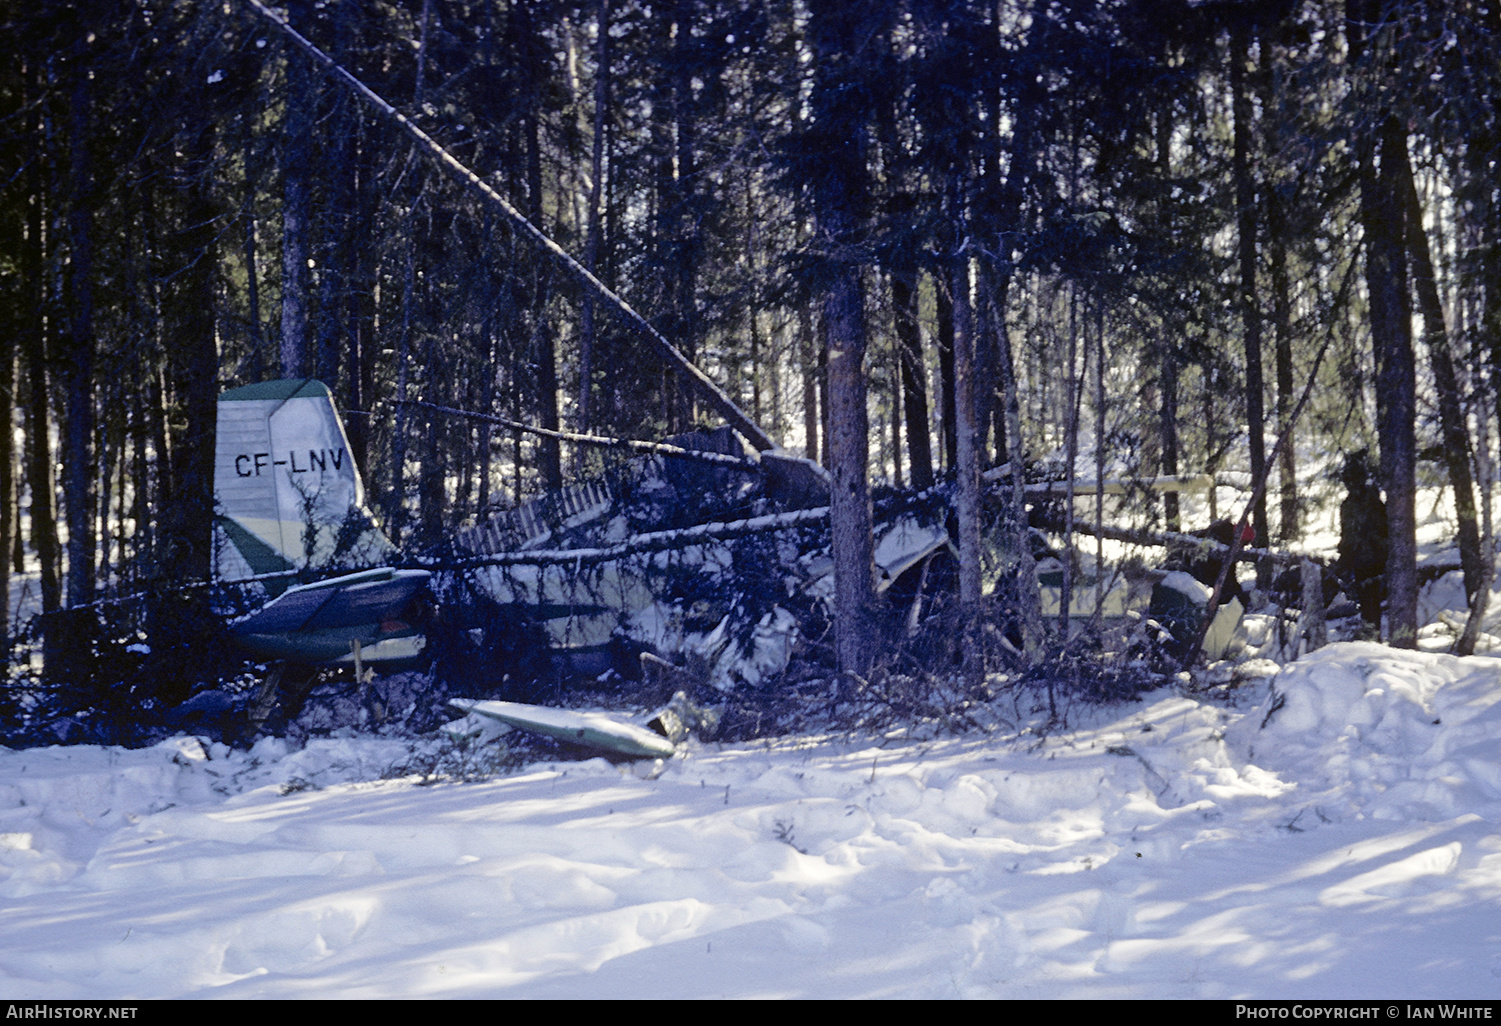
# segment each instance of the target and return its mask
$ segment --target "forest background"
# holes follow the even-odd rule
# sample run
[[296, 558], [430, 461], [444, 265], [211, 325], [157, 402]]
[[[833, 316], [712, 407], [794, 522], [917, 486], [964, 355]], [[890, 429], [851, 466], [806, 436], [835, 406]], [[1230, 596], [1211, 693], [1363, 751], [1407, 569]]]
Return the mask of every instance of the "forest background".
[[[1425, 472], [1452, 490], [1466, 591], [1484, 601], [1492, 571], [1490, 491], [1501, 394], [1501, 3], [938, 0], [586, 0], [322, 0], [278, 7], [290, 25], [405, 114], [637, 309], [772, 436], [831, 468], [838, 659], [858, 671], [872, 660], [870, 487], [956, 481], [961, 606], [979, 618], [979, 487], [985, 470], [1014, 462], [1130, 477], [1240, 470], [1271, 485], [1251, 514], [1258, 539], [1295, 542], [1309, 511], [1311, 479], [1337, 471], [1339, 453], [1377, 451], [1388, 520], [1389, 641], [1416, 642], [1415, 492]], [[0, 597], [8, 667], [35, 672], [32, 643], [44, 639], [46, 676], [70, 688], [97, 688], [101, 619], [139, 617], [145, 669], [131, 699], [185, 699], [207, 654], [191, 633], [209, 579], [214, 409], [219, 389], [273, 377], [317, 377], [333, 389], [383, 525], [409, 550], [594, 467], [595, 452], [490, 420], [439, 416], [418, 401], [539, 427], [652, 439], [714, 418], [636, 329], [303, 53], [247, 0], [2, 0], [0, 81], [0, 391], [13, 430], [0, 432]], [[1163, 529], [1187, 528], [1172, 494], [1139, 505]]]

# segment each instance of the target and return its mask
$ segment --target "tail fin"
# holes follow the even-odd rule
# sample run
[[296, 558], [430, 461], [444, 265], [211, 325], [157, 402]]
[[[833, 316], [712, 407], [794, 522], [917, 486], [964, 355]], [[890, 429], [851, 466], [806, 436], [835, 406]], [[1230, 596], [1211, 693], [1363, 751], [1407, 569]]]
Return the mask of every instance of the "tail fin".
[[239, 387], [222, 392], [218, 402], [215, 473], [216, 522], [215, 573], [222, 580], [238, 580], [261, 575], [323, 567], [347, 569], [373, 565], [390, 558], [394, 547], [376, 526], [364, 504], [363, 484], [351, 456], [348, 440], [328, 388], [316, 380], [292, 378]]

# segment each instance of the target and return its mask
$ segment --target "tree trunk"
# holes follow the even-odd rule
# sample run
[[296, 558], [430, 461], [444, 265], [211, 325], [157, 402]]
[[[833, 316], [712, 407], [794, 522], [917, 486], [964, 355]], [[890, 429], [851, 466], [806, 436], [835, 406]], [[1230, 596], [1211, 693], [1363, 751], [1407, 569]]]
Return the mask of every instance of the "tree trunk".
[[1403, 137], [1394, 172], [1405, 209], [1407, 250], [1412, 262], [1412, 278], [1424, 324], [1424, 330], [1439, 407], [1443, 455], [1455, 498], [1460, 556], [1467, 599], [1472, 602], [1482, 584], [1482, 554], [1465, 415], [1427, 235], [1423, 227], [1422, 209]]
[[799, 349], [802, 355], [801, 362], [802, 404], [804, 418], [805, 458], [827, 466], [826, 456], [821, 455], [820, 441], [824, 434], [822, 429], [823, 419], [820, 398], [820, 386], [822, 361], [822, 348], [819, 344], [809, 314], [800, 311], [796, 315], [798, 325]]
[[1304, 652], [1313, 652], [1327, 644], [1327, 631], [1322, 581], [1322, 569], [1310, 559], [1305, 558], [1300, 561], [1301, 597], [1301, 613], [1298, 624], [1306, 642]]
[[[417, 485], [417, 497], [419, 510], [418, 541], [423, 547], [439, 545], [448, 525], [448, 515], [458, 496], [450, 496], [445, 488], [445, 472], [451, 463], [444, 443], [448, 433], [435, 417], [428, 416], [423, 420], [422, 443]], [[446, 362], [438, 352], [435, 344], [429, 339], [420, 363], [426, 375], [420, 393], [430, 397], [443, 395], [452, 375], [444, 372]]]
[[65, 410], [62, 436], [63, 494], [68, 538], [67, 545], [66, 604], [72, 611], [59, 621], [54, 650], [64, 665], [55, 667], [65, 679], [79, 684], [89, 676], [93, 643], [88, 607], [94, 600], [97, 555], [94, 386], [96, 345], [93, 303], [93, 258], [94, 250], [91, 111], [92, 106], [87, 38], [80, 38], [75, 45], [70, 69], [68, 250], [66, 295], [69, 313], [66, 337], [60, 340], [64, 365]]
[[970, 259], [962, 256], [954, 260], [949, 282], [953, 301], [955, 328], [955, 392], [957, 461], [956, 465], [955, 517], [958, 531], [961, 644], [964, 676], [972, 686], [983, 681], [984, 668], [981, 647], [982, 586], [979, 515], [979, 466], [976, 429], [974, 329], [970, 281]]
[[1078, 301], [1075, 286], [1068, 284], [1068, 306], [1063, 374], [1065, 475], [1064, 524], [1058, 636], [1066, 642], [1069, 637], [1069, 614], [1072, 601], [1074, 558], [1075, 486], [1077, 464], [1079, 405], [1077, 368], [1078, 334]]
[[47, 614], [61, 608], [61, 548], [58, 535], [53, 456], [50, 437], [48, 320], [45, 313], [49, 289], [45, 279], [46, 245], [44, 226], [50, 213], [42, 160], [31, 161], [32, 196], [36, 197], [29, 213], [27, 243], [22, 254], [22, 280], [28, 283], [25, 328], [20, 348], [26, 381], [25, 431], [27, 483], [30, 494], [29, 522], [32, 547], [37, 557], [42, 611]]
[[824, 305], [828, 364], [829, 413], [828, 418], [831, 488], [830, 514], [835, 582], [835, 629], [839, 666], [843, 672], [861, 675], [868, 671], [874, 648], [872, 613], [875, 596], [871, 506], [868, 485], [868, 430], [864, 360], [866, 346], [863, 291], [858, 268], [848, 268], [832, 282]]
[[[528, 219], [540, 230], [545, 230], [542, 169], [540, 85], [546, 78], [543, 42], [538, 36], [530, 4], [523, 2], [514, 4], [511, 9], [516, 51], [522, 67], [523, 94], [520, 100]], [[532, 335], [536, 385], [537, 416], [542, 427], [554, 431], [561, 429], [555, 340], [548, 321], [547, 307], [551, 293], [551, 267], [539, 267], [533, 276]], [[563, 482], [561, 446], [555, 438], [543, 438], [539, 445], [544, 483], [550, 489], [560, 488]]]
[[874, 1], [820, 0], [811, 7], [810, 29], [817, 63], [811, 103], [821, 169], [814, 192], [819, 233], [827, 245], [824, 320], [827, 359], [829, 464], [832, 478], [830, 512], [834, 564], [836, 649], [842, 673], [865, 675], [877, 648], [872, 617], [875, 597], [871, 507], [868, 480], [868, 417], [864, 361], [867, 343], [861, 259], [869, 209], [865, 88], [860, 80], [868, 47], [885, 36], [873, 29], [884, 13]]
[[[664, 335], [673, 340], [689, 360], [695, 359], [700, 339], [697, 287], [701, 232], [696, 175], [696, 133], [694, 88], [695, 64], [698, 59], [691, 26], [693, 19], [687, 0], [671, 0], [651, 7], [660, 33], [660, 60], [651, 97], [651, 151], [656, 210], [653, 227], [654, 263], [661, 291], [659, 303]], [[690, 428], [695, 418], [696, 396], [670, 373], [663, 373], [668, 429], [679, 432]]]
[[904, 412], [912, 486], [920, 490], [930, 487], [934, 481], [925, 370], [920, 340], [915, 268], [906, 267], [894, 270], [891, 276], [891, 288], [895, 319], [895, 333], [899, 352], [902, 408]]
[[955, 394], [956, 386], [954, 313], [952, 299], [947, 288], [941, 286], [935, 290], [936, 337], [941, 395], [940, 417], [945, 471], [952, 471], [957, 465], [957, 446]]
[[[1276, 416], [1280, 434], [1290, 430], [1289, 417], [1294, 398], [1292, 331], [1289, 282], [1286, 263], [1285, 224], [1279, 199], [1273, 194], [1269, 199], [1268, 220], [1271, 239], [1270, 270], [1274, 310], [1275, 367], [1276, 385]], [[1283, 542], [1295, 541], [1302, 535], [1296, 468], [1296, 446], [1290, 444], [1283, 448], [1279, 463], [1279, 534]]]
[[0, 663], [4, 662], [9, 653], [10, 585], [13, 568], [16, 528], [18, 521], [14, 449], [15, 375], [16, 360], [14, 351], [8, 350], [0, 354], [0, 424], [5, 428], [0, 433]]
[[[309, 265], [312, 176], [312, 131], [317, 79], [300, 54], [290, 52], [286, 65], [288, 100], [283, 128], [282, 167], [282, 222], [280, 374], [289, 378], [302, 377], [312, 372], [308, 341], [311, 282]], [[295, 0], [289, 6], [288, 19], [305, 32], [310, 13], [306, 0]]]
[[989, 306], [997, 319], [993, 329], [998, 341], [1000, 384], [1005, 411], [1008, 437], [1013, 447], [1011, 485], [1005, 493], [1007, 522], [1010, 530], [1011, 564], [1003, 569], [1013, 577], [1018, 603], [1018, 624], [1023, 641], [1023, 656], [1028, 665], [1035, 666], [1041, 662], [1046, 638], [1041, 612], [1039, 584], [1034, 560], [1031, 551], [1023, 476], [1020, 472], [1020, 458], [1024, 451], [1019, 390], [1010, 340], [1001, 312], [1005, 308], [1002, 299], [1006, 280], [1003, 275]]
[[1382, 121], [1376, 137], [1366, 144], [1361, 163], [1361, 214], [1366, 250], [1365, 272], [1369, 297], [1372, 341], [1375, 353], [1381, 476], [1385, 494], [1390, 551], [1386, 571], [1388, 640], [1395, 647], [1414, 648], [1417, 640], [1417, 620], [1415, 434], [1416, 397], [1406, 253], [1407, 237], [1401, 173], [1405, 163], [1405, 131], [1393, 115]]
[[[1160, 364], [1160, 392], [1161, 474], [1174, 475], [1179, 473], [1179, 440], [1177, 430], [1179, 391], [1179, 360], [1176, 346], [1168, 339], [1159, 344]], [[1175, 491], [1164, 494], [1164, 522], [1169, 531], [1178, 531], [1181, 525], [1179, 499]]]
[[214, 506], [214, 441], [217, 412], [219, 359], [214, 298], [218, 291], [217, 237], [219, 211], [213, 197], [214, 131], [211, 114], [202, 107], [180, 130], [174, 148], [159, 161], [161, 188], [154, 197], [163, 230], [155, 245], [160, 256], [159, 316], [164, 352], [164, 376], [172, 395], [163, 395], [163, 406], [173, 410], [170, 420], [164, 415], [157, 451], [167, 453], [167, 469], [158, 504], [153, 586], [147, 616], [152, 677], [160, 699], [169, 703], [187, 700], [211, 651], [203, 644], [208, 622], [207, 591], [183, 586], [209, 577]]
[[[359, 411], [359, 370], [355, 362], [354, 320], [357, 254], [362, 247], [355, 233], [358, 210], [358, 131], [359, 111], [354, 99], [341, 90], [318, 90], [327, 94], [326, 109], [320, 112], [320, 123], [326, 127], [320, 134], [318, 160], [325, 191], [324, 208], [317, 235], [318, 296], [315, 375], [329, 386], [344, 411]], [[351, 57], [351, 13], [348, 5], [341, 5], [334, 10], [334, 57], [342, 63]], [[365, 420], [361, 416], [345, 416], [351, 423]], [[341, 365], [347, 376], [341, 378]]]
[[48, 380], [45, 367], [45, 338], [40, 336], [29, 341], [26, 354], [28, 397], [25, 425], [27, 440], [28, 485], [31, 498], [29, 513], [32, 546], [38, 561], [40, 592], [43, 613], [61, 609], [62, 593], [60, 578], [61, 550], [55, 504], [56, 496], [49, 428], [50, 420], [47, 401]]
[[1487, 611], [1494, 579], [1493, 540], [1494, 534], [1492, 500], [1495, 478], [1489, 454], [1490, 444], [1489, 418], [1483, 414], [1477, 418], [1477, 433], [1475, 450], [1476, 462], [1475, 466], [1481, 498], [1481, 539], [1483, 558], [1481, 564], [1481, 584], [1471, 605], [1465, 627], [1455, 647], [1455, 653], [1462, 656], [1473, 654]]
[[400, 546], [406, 525], [406, 467], [410, 420], [407, 403], [410, 387], [410, 369], [413, 334], [413, 309], [416, 303], [416, 243], [417, 209], [421, 193], [407, 198], [407, 207], [401, 219], [405, 237], [401, 239], [402, 277], [394, 350], [396, 400], [395, 425], [391, 440], [390, 490], [387, 494], [385, 518], [386, 528], [392, 540]]
[[[373, 472], [371, 407], [376, 397], [375, 380], [377, 349], [375, 344], [377, 315], [375, 298], [378, 291], [377, 255], [375, 247], [361, 243], [374, 219], [379, 203], [374, 163], [377, 156], [367, 140], [361, 135], [354, 152], [353, 215], [346, 229], [351, 260], [351, 285], [345, 311], [348, 323], [349, 406], [359, 414], [352, 418], [349, 429], [351, 453], [356, 465], [369, 475], [371, 485], [378, 480]], [[360, 119], [357, 115], [351, 119], [357, 127]]]
[[[1238, 17], [1232, 26], [1229, 57], [1234, 127], [1232, 164], [1236, 196], [1239, 276], [1238, 303], [1242, 320], [1246, 368], [1245, 388], [1251, 477], [1260, 481], [1264, 475], [1266, 460], [1264, 426], [1265, 419], [1260, 310], [1256, 271], [1257, 253], [1257, 231], [1256, 184], [1251, 171], [1251, 99], [1246, 81], [1246, 70], [1250, 41], [1250, 25]], [[1254, 509], [1252, 523], [1258, 538], [1268, 538], [1267, 511], [1264, 496]]]
[[86, 66], [87, 44], [80, 40], [75, 57], [78, 63], [71, 72], [69, 245], [69, 334], [66, 344], [66, 419], [63, 437], [64, 493], [66, 500], [68, 539], [67, 605], [84, 606], [93, 601], [96, 548], [94, 533], [95, 478], [94, 473], [95, 412], [94, 407], [95, 329], [93, 311], [93, 207], [91, 153], [91, 103], [89, 74]]
[[[1272, 297], [1277, 426], [1280, 437], [1290, 430], [1289, 419], [1294, 401], [1293, 335], [1291, 307], [1291, 290], [1287, 267], [1287, 230], [1284, 194], [1273, 184], [1267, 188], [1265, 198], [1268, 244], [1269, 274]], [[1285, 543], [1301, 538], [1300, 508], [1296, 470], [1296, 444], [1282, 446], [1279, 464], [1279, 537]], [[1273, 61], [1274, 48], [1280, 55], [1281, 45], [1274, 47], [1269, 32], [1262, 42], [1259, 92], [1264, 111], [1272, 109], [1281, 93], [1273, 84], [1280, 83], [1282, 61]], [[1268, 118], [1266, 151], [1274, 155], [1283, 151], [1276, 118]], [[1285, 36], [1286, 29], [1278, 27], [1274, 33]]]
[[[590, 273], [598, 275], [598, 260], [601, 230], [601, 202], [606, 163], [610, 90], [610, 0], [596, 0], [596, 35], [591, 174], [586, 216], [584, 266]], [[593, 368], [596, 330], [594, 296], [587, 291], [582, 301], [579, 349], [578, 431], [587, 432], [591, 429]]]

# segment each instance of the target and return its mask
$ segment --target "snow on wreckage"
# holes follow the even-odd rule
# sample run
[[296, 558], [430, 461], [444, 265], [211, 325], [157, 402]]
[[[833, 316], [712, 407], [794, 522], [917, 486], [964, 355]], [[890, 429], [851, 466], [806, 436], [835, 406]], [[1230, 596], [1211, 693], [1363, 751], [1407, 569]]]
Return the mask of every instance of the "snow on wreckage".
[[[786, 669], [833, 598], [827, 535], [828, 477], [816, 464], [778, 452], [748, 453], [729, 428], [691, 433], [664, 443], [630, 443], [646, 453], [617, 464], [607, 473], [540, 496], [450, 533], [443, 550], [405, 559], [374, 522], [331, 392], [320, 382], [296, 378], [229, 389], [220, 399], [216, 459], [216, 570], [220, 581], [241, 585], [255, 608], [230, 622], [230, 633], [251, 656], [273, 664], [250, 711], [250, 734], [259, 730], [280, 696], [285, 710], [299, 706], [318, 666], [352, 665], [363, 688], [366, 667], [397, 670], [435, 663], [438, 682], [472, 699], [536, 699], [535, 680], [595, 677], [613, 670], [634, 678], [653, 655], [693, 666], [692, 681], [724, 691], [761, 683]], [[925, 572], [934, 558], [951, 553], [942, 489], [883, 507], [873, 548], [880, 586], [911, 622], [937, 586]], [[1180, 635], [1189, 635], [1203, 609], [1197, 594], [1174, 613], [1149, 611]], [[1041, 565], [1044, 607], [1056, 616], [1059, 590]], [[1088, 588], [1074, 591], [1070, 616], [1090, 616]], [[1215, 659], [1236, 625], [1229, 621], [1203, 651]], [[441, 709], [440, 687], [416, 699]], [[1122, 616], [1132, 600], [1106, 602]], [[1171, 594], [1172, 574], [1158, 590]]]
[[[277, 662], [250, 716], [257, 730], [287, 666], [407, 667], [427, 658], [434, 632], [459, 630], [482, 639], [480, 652], [492, 659], [541, 660], [567, 675], [597, 675], [642, 652], [692, 659], [716, 688], [758, 682], [786, 667], [799, 637], [800, 617], [794, 613], [828, 598], [831, 567], [820, 527], [827, 518], [827, 476], [813, 463], [778, 452], [749, 456], [728, 429], [682, 436], [599, 477], [549, 493], [451, 535], [446, 551], [404, 561], [366, 509], [362, 482], [328, 388], [315, 380], [274, 381], [227, 390], [221, 395], [216, 436], [216, 575], [253, 592], [258, 607], [230, 622], [231, 635], [255, 658]], [[949, 545], [941, 514], [909, 510], [889, 518], [878, 532], [876, 552], [882, 591]], [[606, 735], [584, 742], [627, 754], [621, 748]]]

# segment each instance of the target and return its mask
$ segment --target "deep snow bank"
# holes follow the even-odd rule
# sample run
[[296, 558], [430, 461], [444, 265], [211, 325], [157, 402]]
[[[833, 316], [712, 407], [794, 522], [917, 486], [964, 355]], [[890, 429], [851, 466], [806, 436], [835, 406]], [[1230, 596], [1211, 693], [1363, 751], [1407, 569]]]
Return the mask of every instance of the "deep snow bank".
[[1229, 736], [1240, 757], [1298, 782], [1310, 800], [1316, 796], [1324, 816], [1368, 815], [1384, 819], [1441, 820], [1501, 803], [1501, 659], [1396, 650], [1372, 643], [1351, 642], [1328, 647], [1284, 668], [1274, 680], [1260, 709], [1242, 718]]

